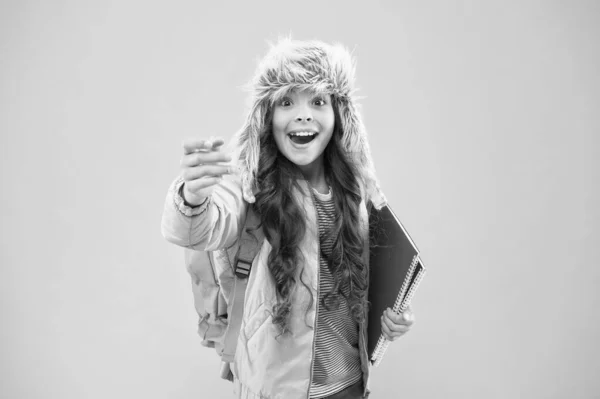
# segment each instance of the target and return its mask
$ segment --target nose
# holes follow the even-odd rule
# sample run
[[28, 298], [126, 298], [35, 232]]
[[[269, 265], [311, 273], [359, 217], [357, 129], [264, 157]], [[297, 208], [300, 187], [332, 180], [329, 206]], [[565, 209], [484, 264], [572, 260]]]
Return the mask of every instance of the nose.
[[310, 116], [298, 116], [294, 119], [298, 122], [306, 121], [308, 122], [312, 121], [312, 117]]
[[306, 107], [300, 107], [298, 114], [295, 119], [296, 122], [300, 122], [304, 121], [309, 122], [313, 120], [310, 108], [305, 106]]

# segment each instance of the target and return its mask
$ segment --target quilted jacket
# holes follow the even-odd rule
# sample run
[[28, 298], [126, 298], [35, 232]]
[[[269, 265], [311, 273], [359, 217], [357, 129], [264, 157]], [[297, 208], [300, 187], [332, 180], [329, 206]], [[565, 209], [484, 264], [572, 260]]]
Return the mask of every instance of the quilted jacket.
[[[304, 270], [302, 278], [310, 290], [298, 283], [293, 294], [293, 304], [290, 321], [291, 336], [281, 336], [272, 322], [271, 312], [276, 299], [275, 286], [267, 266], [267, 260], [271, 247], [267, 240], [254, 260], [246, 291], [243, 318], [232, 369], [234, 376], [235, 390], [239, 398], [304, 399], [309, 398], [314, 350], [318, 300], [314, 300], [309, 308], [310, 294], [318, 299], [319, 257], [318, 219], [315, 206], [306, 181], [299, 180], [302, 191], [295, 192], [296, 199], [306, 213], [306, 233], [300, 245], [304, 265], [296, 270]], [[183, 182], [180, 177], [172, 183], [166, 199], [162, 220], [162, 234], [169, 241], [182, 247], [210, 251], [228, 248], [234, 245], [240, 234], [248, 204], [243, 197], [240, 181], [236, 178], [224, 179], [201, 206], [192, 208], [185, 205], [178, 191]], [[362, 322], [359, 326], [359, 349], [362, 367], [365, 396], [369, 393], [369, 363], [366, 350], [367, 336], [366, 324]], [[360, 207], [360, 230], [368, 243], [367, 209], [363, 200]], [[371, 194], [369, 198], [377, 208], [384, 204], [384, 198]], [[368, 263], [368, 244], [363, 254], [364, 261]]]

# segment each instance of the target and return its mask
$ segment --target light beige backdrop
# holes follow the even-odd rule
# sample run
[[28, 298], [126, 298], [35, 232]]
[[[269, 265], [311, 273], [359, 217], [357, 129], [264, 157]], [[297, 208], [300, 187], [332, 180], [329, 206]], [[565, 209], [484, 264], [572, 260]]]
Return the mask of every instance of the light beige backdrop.
[[267, 49], [266, 41], [290, 33], [296, 38], [344, 42], [356, 52], [364, 116], [381, 182], [391, 203], [421, 249], [429, 272], [413, 303], [417, 321], [412, 331], [393, 345], [372, 379], [372, 398], [600, 398], [599, 199], [600, 7], [596, 1], [500, 1], [272, 2], [134, 1], [62, 1], [5, 1], [0, 4], [1, 258], [0, 396], [4, 398], [229, 398], [232, 386], [218, 379], [218, 360], [213, 351], [200, 347], [190, 285], [181, 250], [165, 241], [160, 234], [160, 218], [167, 187], [178, 172], [183, 137], [232, 136], [245, 118], [245, 96], [239, 87], [251, 77], [256, 61]]

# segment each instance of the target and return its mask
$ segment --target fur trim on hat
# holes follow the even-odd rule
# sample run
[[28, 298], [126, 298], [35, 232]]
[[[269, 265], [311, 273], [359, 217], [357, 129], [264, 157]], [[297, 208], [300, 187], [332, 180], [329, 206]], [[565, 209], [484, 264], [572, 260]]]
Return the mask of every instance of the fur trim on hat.
[[254, 202], [255, 177], [258, 169], [260, 136], [269, 131], [269, 126], [264, 126], [268, 111], [275, 102], [291, 90], [303, 90], [307, 89], [337, 97], [343, 133], [342, 144], [350, 155], [360, 174], [359, 178], [377, 208], [385, 201], [376, 178], [365, 129], [359, 113], [355, 93], [355, 62], [349, 51], [340, 44], [331, 45], [318, 41], [297, 41], [285, 38], [272, 45], [268, 53], [258, 66], [254, 78], [247, 84], [250, 92], [251, 107], [246, 121], [235, 137], [237, 152], [236, 157], [241, 174], [244, 199], [250, 203]]

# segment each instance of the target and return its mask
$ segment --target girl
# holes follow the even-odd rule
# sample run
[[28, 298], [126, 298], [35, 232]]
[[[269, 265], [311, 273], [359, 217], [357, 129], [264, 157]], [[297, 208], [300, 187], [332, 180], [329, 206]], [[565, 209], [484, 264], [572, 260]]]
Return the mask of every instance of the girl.
[[[188, 140], [183, 143], [182, 174], [171, 186], [164, 209], [161, 231], [167, 240], [184, 247], [211, 251], [237, 245], [249, 206], [260, 219], [265, 239], [260, 251], [254, 260], [246, 291], [242, 324], [232, 368], [236, 392], [239, 398], [360, 398], [368, 396], [369, 363], [367, 353], [368, 225], [367, 202], [378, 208], [386, 203], [375, 176], [365, 131], [354, 98], [354, 63], [348, 51], [341, 46], [314, 41], [302, 42], [283, 39], [273, 46], [260, 64], [252, 83], [252, 105], [246, 122], [237, 135], [236, 153], [233, 158], [221, 151], [222, 140]], [[390, 341], [409, 330], [413, 317], [410, 310], [398, 316], [388, 309], [382, 316], [382, 331]]]

